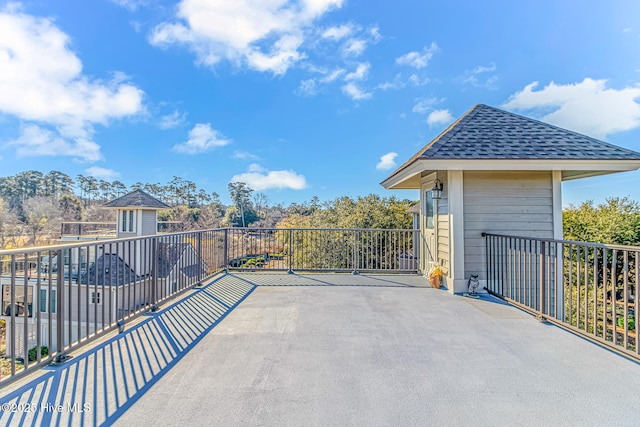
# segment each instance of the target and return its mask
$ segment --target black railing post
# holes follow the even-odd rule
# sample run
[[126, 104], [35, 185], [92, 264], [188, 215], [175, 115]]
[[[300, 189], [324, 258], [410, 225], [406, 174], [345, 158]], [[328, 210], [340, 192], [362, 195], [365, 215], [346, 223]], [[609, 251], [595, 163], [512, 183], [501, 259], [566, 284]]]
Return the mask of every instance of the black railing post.
[[487, 233], [482, 232], [481, 235], [484, 238], [485, 242], [485, 267], [486, 287], [488, 291], [489, 289], [490, 273], [490, 264], [489, 243], [489, 237], [485, 234]]
[[224, 270], [226, 274], [227, 273], [229, 272], [229, 260], [228, 247], [229, 241], [228, 236], [229, 228], [225, 228], [224, 230], [223, 253]]
[[57, 252], [57, 274], [56, 281], [57, 293], [56, 306], [57, 304], [56, 313], [56, 322], [57, 338], [55, 363], [62, 363], [66, 358], [64, 351], [64, 282], [64, 250], [60, 249]]
[[16, 359], [17, 355], [16, 346], [16, 318], [18, 307], [15, 290], [16, 286], [16, 275], [17, 271], [16, 260], [16, 255], [11, 255], [11, 271], [10, 298], [11, 304], [10, 308], [11, 340], [11, 375], [15, 375], [16, 371]]
[[545, 289], [547, 280], [546, 279], [547, 276], [546, 271], [546, 242], [541, 240], [540, 251], [540, 271], [539, 288], [539, 313], [538, 320], [544, 323], [545, 319], [544, 317], [545, 311], [544, 312], [545, 301]]
[[202, 250], [202, 231], [198, 231], [197, 234], [197, 269], [198, 267], [197, 276], [197, 284], [198, 286], [202, 286], [202, 261], [203, 257]]
[[151, 311], [157, 311], [158, 307], [157, 305], [158, 299], [158, 247], [158, 237], [152, 238], [151, 251], [152, 251], [151, 258]]
[[352, 259], [352, 270], [353, 268], [352, 274], [356, 275], [358, 274], [357, 255], [357, 239], [358, 231], [354, 229], [353, 234], [353, 238]]
[[293, 274], [293, 229], [289, 229], [289, 268], [288, 272], [289, 274]]

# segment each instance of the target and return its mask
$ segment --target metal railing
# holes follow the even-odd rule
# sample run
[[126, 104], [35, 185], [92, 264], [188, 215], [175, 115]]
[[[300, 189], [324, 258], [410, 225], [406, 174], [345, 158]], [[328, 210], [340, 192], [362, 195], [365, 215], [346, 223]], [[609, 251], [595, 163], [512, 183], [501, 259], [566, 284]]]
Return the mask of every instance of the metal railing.
[[[74, 240], [101, 239], [111, 238], [112, 239], [116, 237], [117, 230], [117, 226], [116, 222], [92, 222], [82, 221], [72, 222], [66, 221], [61, 223], [61, 227], [60, 231], [61, 237], [67, 239], [74, 238]], [[178, 232], [182, 230], [183, 223], [179, 221], [157, 221], [157, 233], [171, 233]]]
[[223, 270], [283, 271], [388, 272], [417, 272], [418, 260], [413, 255], [415, 230], [321, 229], [266, 229], [230, 228], [159, 235], [145, 237], [94, 241], [44, 247], [0, 251], [0, 283], [2, 295], [0, 326], [4, 323], [4, 338], [0, 332], [0, 386], [52, 361], [63, 362], [69, 352], [123, 325], [134, 317], [154, 309], [158, 304], [191, 288]]
[[406, 273], [418, 271], [418, 261], [414, 249], [414, 243], [417, 230], [346, 229], [313, 229], [291, 228], [284, 229], [266, 228], [262, 229], [232, 228], [227, 230], [228, 236], [228, 250], [229, 268], [243, 270], [269, 269], [274, 270], [302, 271], [365, 272], [393, 272]]
[[639, 277], [640, 247], [614, 245], [490, 234], [484, 234], [485, 242], [488, 291], [537, 316], [542, 320], [548, 321], [598, 343], [618, 353], [640, 361], [640, 348], [638, 341], [637, 287], [640, 282]]

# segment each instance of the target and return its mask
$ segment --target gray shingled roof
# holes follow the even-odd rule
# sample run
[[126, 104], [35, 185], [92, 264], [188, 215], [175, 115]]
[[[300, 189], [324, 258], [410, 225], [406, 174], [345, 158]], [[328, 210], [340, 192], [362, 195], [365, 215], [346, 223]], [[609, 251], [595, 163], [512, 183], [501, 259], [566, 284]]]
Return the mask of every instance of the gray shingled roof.
[[151, 196], [142, 190], [139, 189], [134, 191], [102, 205], [104, 207], [142, 207], [158, 209], [169, 209], [170, 206]]
[[426, 146], [422, 152], [417, 154], [414, 158], [431, 159], [542, 159], [573, 160], [640, 160], [640, 153], [600, 141], [584, 135], [482, 104], [478, 104]]
[[419, 214], [420, 212], [420, 203], [418, 202], [405, 211], [408, 214]]

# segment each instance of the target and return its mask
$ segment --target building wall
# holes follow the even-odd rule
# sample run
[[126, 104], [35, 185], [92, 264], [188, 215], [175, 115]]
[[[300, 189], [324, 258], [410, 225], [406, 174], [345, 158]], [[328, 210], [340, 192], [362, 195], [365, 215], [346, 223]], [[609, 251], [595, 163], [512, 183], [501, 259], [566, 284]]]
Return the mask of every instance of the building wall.
[[[421, 253], [420, 265], [421, 269], [425, 274], [431, 267], [433, 261], [438, 262], [443, 268], [446, 275], [451, 264], [450, 255], [450, 236], [448, 192], [447, 172], [433, 172], [422, 177], [422, 181], [420, 195], [421, 200], [420, 205], [420, 220], [421, 238], [424, 248]], [[440, 180], [443, 184], [442, 198], [438, 200], [434, 203], [434, 230], [429, 230], [426, 226], [426, 193], [431, 191], [434, 186], [436, 178]], [[434, 258], [432, 259], [429, 254]]]
[[141, 223], [142, 223], [141, 235], [155, 235], [157, 231], [157, 212], [154, 210], [143, 210], [142, 213], [142, 219]]
[[[32, 316], [27, 318], [27, 349], [34, 347], [38, 343], [37, 326], [38, 316], [40, 320], [40, 345], [48, 346], [54, 351], [57, 347], [57, 320], [60, 312], [64, 317], [64, 326], [65, 346], [91, 335], [114, 324], [117, 320], [142, 308], [152, 301], [152, 280], [148, 279], [122, 286], [112, 287], [113, 286], [65, 284], [63, 295], [56, 291], [56, 308], [51, 307], [49, 293], [52, 289], [57, 291], [57, 286], [51, 286], [41, 285], [41, 289], [47, 291], [47, 302], [41, 306], [40, 293], [31, 280], [29, 286], [28, 301], [32, 308]], [[13, 317], [16, 326], [12, 326], [12, 317], [4, 315], [0, 316], [6, 323], [6, 354], [12, 354], [12, 334], [15, 329], [15, 347], [17, 356], [21, 356], [25, 352], [24, 315]], [[159, 282], [157, 298], [168, 294]], [[11, 303], [10, 299], [3, 297], [3, 307]], [[11, 295], [4, 286], [3, 294]], [[62, 302], [62, 311], [59, 310], [58, 302]], [[16, 291], [17, 301], [22, 301]], [[18, 284], [17, 289], [23, 288]]]
[[464, 187], [463, 201], [464, 209], [464, 267], [466, 280], [472, 274], [479, 274], [481, 282], [486, 279], [485, 239], [480, 234], [484, 232], [531, 237], [554, 238], [553, 187], [552, 171], [463, 171]]
[[450, 238], [449, 215], [448, 185], [446, 172], [442, 173], [438, 173], [438, 179], [443, 182], [443, 187], [442, 198], [437, 201], [436, 217], [437, 231], [437, 253], [438, 262], [443, 268], [446, 273], [449, 269], [451, 264], [450, 257]]

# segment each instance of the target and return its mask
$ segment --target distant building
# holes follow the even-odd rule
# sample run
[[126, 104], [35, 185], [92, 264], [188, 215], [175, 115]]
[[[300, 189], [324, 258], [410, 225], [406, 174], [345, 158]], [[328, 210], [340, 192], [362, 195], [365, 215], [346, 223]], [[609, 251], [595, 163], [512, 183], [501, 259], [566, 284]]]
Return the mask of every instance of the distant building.
[[[61, 306], [64, 314], [64, 343], [73, 342], [113, 325], [117, 319], [144, 308], [153, 301], [176, 292], [197, 277], [204, 277], [207, 266], [199, 256], [193, 244], [182, 235], [157, 235], [157, 211], [171, 207], [141, 190], [136, 190], [102, 206], [117, 210], [116, 238], [85, 238], [69, 236], [64, 242], [77, 242], [60, 252], [62, 257], [64, 292], [58, 290], [58, 252], [43, 251], [41, 258], [30, 263], [41, 267], [16, 278], [12, 296], [10, 278], [0, 278], [2, 289], [2, 310], [0, 317], [7, 322], [7, 354], [24, 354], [24, 324], [27, 323], [28, 348], [36, 346], [36, 328], [40, 327], [41, 345], [56, 346], [56, 319]], [[14, 350], [11, 333], [17, 330]], [[34, 309], [42, 314], [37, 323]], [[9, 326], [13, 318], [15, 328]]]

